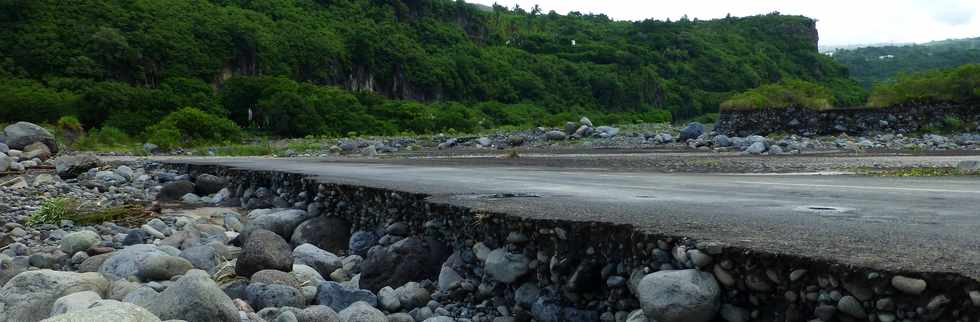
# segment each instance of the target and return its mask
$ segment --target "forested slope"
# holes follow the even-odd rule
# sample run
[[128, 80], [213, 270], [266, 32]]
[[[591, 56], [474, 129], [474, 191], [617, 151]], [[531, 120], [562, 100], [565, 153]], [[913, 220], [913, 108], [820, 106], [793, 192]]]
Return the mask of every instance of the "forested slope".
[[[787, 79], [798, 79], [823, 84], [836, 93], [854, 91], [843, 67], [818, 52], [814, 19], [776, 14], [705, 21], [614, 21], [602, 15], [544, 13], [537, 9], [484, 8], [447, 0], [72, 0], [0, 1], [0, 89], [9, 95], [0, 99], [0, 122], [13, 120], [52, 121], [65, 114], [79, 115], [85, 127], [114, 126], [136, 135], [169, 113], [187, 105], [234, 120], [240, 126], [268, 130], [284, 135], [363, 133], [419, 132], [552, 122], [565, 115], [588, 114], [659, 118], [668, 110], [676, 120], [717, 111], [718, 104], [738, 92]], [[308, 122], [302, 125], [278, 124], [289, 120]]]
[[980, 63], [980, 38], [968, 38], [939, 41], [916, 45], [898, 46], [882, 46], [868, 47], [849, 50], [839, 50], [832, 52], [833, 58], [848, 68], [852, 77], [868, 88], [879, 82], [894, 82], [900, 73], [910, 73], [935, 69], [955, 67], [966, 64], [975, 64]]

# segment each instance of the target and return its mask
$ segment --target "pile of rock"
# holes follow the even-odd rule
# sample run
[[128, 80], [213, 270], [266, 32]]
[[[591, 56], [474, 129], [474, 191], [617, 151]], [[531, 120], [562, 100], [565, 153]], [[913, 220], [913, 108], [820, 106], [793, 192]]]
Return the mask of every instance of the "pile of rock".
[[28, 168], [32, 168], [40, 166], [59, 151], [58, 146], [52, 134], [41, 126], [26, 122], [19, 122], [6, 127], [0, 136], [0, 172], [21, 172]]

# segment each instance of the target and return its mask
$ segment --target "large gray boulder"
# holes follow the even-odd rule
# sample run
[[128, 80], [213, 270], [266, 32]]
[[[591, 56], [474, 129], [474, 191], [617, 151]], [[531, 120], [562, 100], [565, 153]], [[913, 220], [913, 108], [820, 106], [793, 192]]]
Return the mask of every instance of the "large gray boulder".
[[301, 283], [303, 285], [318, 285], [326, 281], [324, 277], [318, 271], [311, 267], [307, 265], [299, 264], [294, 264], [291, 272], [288, 273]]
[[175, 276], [183, 274], [193, 268], [193, 264], [184, 258], [173, 256], [151, 256], [138, 263], [138, 269], [135, 276], [145, 281], [162, 281], [169, 280]]
[[410, 282], [394, 290], [396, 293], [402, 308], [410, 309], [427, 305], [431, 297], [431, 293], [416, 282]]
[[559, 141], [567, 139], [567, 134], [566, 136], [565, 132], [554, 130], [556, 131], [550, 131], [545, 133], [545, 137], [547, 140], [554, 141]]
[[68, 179], [75, 178], [93, 168], [99, 167], [102, 163], [100, 159], [93, 154], [87, 153], [86, 154], [82, 154], [62, 156], [57, 157], [52, 161], [56, 169], [56, 173], [63, 179]]
[[367, 256], [359, 265], [361, 273], [359, 282], [361, 287], [376, 292], [385, 286], [396, 285], [403, 285], [408, 282], [428, 279], [433, 280], [437, 279], [442, 264], [450, 254], [448, 247], [440, 241], [433, 239], [421, 239], [413, 237], [407, 237], [387, 247], [374, 247], [368, 252]]
[[6, 144], [12, 149], [22, 150], [29, 145], [36, 142], [40, 142], [46, 145], [52, 154], [58, 153], [58, 146], [53, 135], [44, 128], [32, 123], [24, 122], [17, 122], [6, 127], [4, 131], [6, 138]]
[[361, 230], [353, 233], [349, 242], [349, 254], [361, 256], [363, 257], [367, 255], [368, 250], [378, 243], [378, 236], [374, 232]]
[[187, 260], [192, 264], [194, 268], [204, 270], [213, 274], [220, 263], [221, 259], [220, 252], [215, 248], [220, 246], [213, 245], [209, 244], [210, 245], [204, 245], [191, 247], [184, 250], [180, 253], [180, 257], [181, 257]]
[[764, 143], [762, 142], [754, 142], [747, 148], [746, 148], [745, 152], [752, 154], [760, 154], [766, 151], [766, 147]]
[[70, 233], [64, 236], [61, 242], [61, 250], [67, 254], [74, 254], [77, 252], [86, 250], [100, 242], [100, 238], [98, 234], [92, 231], [86, 230], [81, 230], [81, 231]]
[[93, 304], [103, 299], [101, 297], [98, 293], [91, 291], [83, 291], [70, 294], [57, 299], [54, 303], [51, 310], [50, 316], [55, 316], [70, 312], [83, 310], [88, 308]]
[[216, 193], [228, 185], [228, 179], [209, 174], [202, 174], [196, 177], [195, 182], [196, 191], [199, 195], [204, 196]]
[[682, 142], [686, 141], [689, 139], [696, 139], [704, 133], [704, 125], [700, 123], [696, 122], [691, 122], [684, 128], [680, 131], [678, 140]]
[[365, 302], [356, 302], [343, 310], [338, 313], [338, 315], [341, 321], [346, 322], [388, 322], [387, 317], [384, 313]]
[[292, 250], [287, 242], [279, 235], [267, 230], [259, 229], [252, 232], [243, 245], [241, 253], [236, 264], [236, 274], [243, 277], [251, 277], [252, 274], [265, 269], [273, 269], [287, 272], [291, 271], [293, 263]]
[[164, 201], [176, 201], [181, 199], [185, 194], [192, 193], [195, 191], [195, 186], [192, 182], [185, 180], [178, 180], [165, 183], [158, 194], [156, 199]]
[[92, 291], [103, 297], [107, 293], [110, 283], [101, 275], [97, 273], [80, 273], [45, 270], [36, 270], [20, 273], [9, 281], [0, 290], [0, 322], [34, 322], [47, 318], [56, 300], [66, 295], [84, 291]]
[[291, 286], [282, 284], [270, 284], [254, 282], [247, 286], [245, 292], [247, 302], [256, 310], [272, 307], [305, 307], [306, 301], [300, 289]]
[[313, 268], [323, 276], [328, 276], [343, 265], [341, 258], [329, 252], [310, 244], [303, 244], [296, 247], [293, 251], [294, 263], [305, 265]]
[[291, 238], [291, 244], [296, 245], [308, 243], [320, 248], [335, 253], [345, 252], [349, 247], [349, 242], [351, 235], [351, 224], [346, 220], [339, 217], [330, 217], [318, 216], [307, 220], [298, 225], [293, 232]]
[[238, 311], [232, 299], [227, 296], [210, 277], [206, 272], [199, 270], [191, 270], [147, 304], [146, 308], [160, 318], [165, 320], [176, 319], [192, 322], [240, 322]]
[[48, 159], [53, 155], [48, 146], [41, 142], [35, 142], [25, 147], [23, 151], [23, 160], [29, 160], [37, 158], [43, 161]]
[[89, 308], [60, 315], [44, 320], [44, 322], [80, 322], [84, 321], [113, 322], [160, 322], [161, 320], [151, 312], [137, 305], [110, 300], [104, 300], [95, 303]]
[[717, 282], [712, 274], [694, 269], [687, 270], [661, 271], [646, 275], [637, 286], [638, 297], [642, 308], [645, 314], [651, 321], [670, 322], [707, 322], [712, 320], [720, 309], [720, 302], [721, 290]]
[[142, 266], [144, 261], [151, 257], [158, 256], [166, 256], [170, 255], [154, 245], [144, 244], [129, 246], [119, 251], [104, 261], [98, 271], [104, 274], [111, 280], [125, 279], [132, 275], [136, 275]]
[[363, 302], [375, 307], [378, 303], [378, 298], [372, 293], [366, 290], [347, 287], [339, 283], [328, 281], [319, 285], [317, 289], [317, 304], [327, 306], [336, 311], [342, 310], [348, 307], [355, 302]]
[[[222, 247], [228, 241], [228, 237], [225, 233], [225, 229], [221, 226], [209, 224], [186, 224], [182, 230], [175, 232], [171, 235], [163, 239], [160, 243], [161, 246], [165, 245], [174, 247], [180, 249], [187, 249], [203, 245], [211, 245], [216, 247], [221, 252]], [[157, 228], [153, 229], [162, 234], [169, 234], [171, 229], [163, 224], [163, 228], [167, 228], [166, 232], [162, 232]], [[147, 230], [149, 234], [154, 235], [155, 233], [146, 228], [149, 225], [144, 225], [144, 230]]]
[[516, 253], [510, 253], [504, 248], [498, 248], [488, 254], [484, 265], [486, 273], [499, 282], [508, 283], [512, 283], [527, 273], [529, 269], [529, 259], [522, 254]]
[[281, 211], [268, 213], [257, 213], [253, 217], [251, 213], [247, 222], [240, 233], [240, 239], [247, 241], [253, 231], [259, 229], [271, 231], [286, 239], [290, 239], [295, 229], [303, 222], [313, 217], [303, 210], [290, 209]]

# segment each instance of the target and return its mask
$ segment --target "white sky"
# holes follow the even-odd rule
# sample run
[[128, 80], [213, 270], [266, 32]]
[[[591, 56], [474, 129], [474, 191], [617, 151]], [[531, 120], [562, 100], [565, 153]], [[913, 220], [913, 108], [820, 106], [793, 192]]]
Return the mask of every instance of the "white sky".
[[668, 0], [468, 0], [468, 2], [490, 5], [496, 3], [512, 8], [516, 3], [527, 10], [538, 3], [545, 13], [551, 10], [564, 14], [570, 11], [578, 11], [584, 13], [603, 13], [617, 20], [642, 20], [647, 18], [676, 20], [686, 14], [691, 18], [707, 19], [721, 18], [730, 13], [734, 16], [745, 16], [778, 11], [783, 14], [798, 14], [817, 19], [821, 46], [857, 44], [923, 42], [953, 38], [979, 37], [980, 31], [980, 0]]

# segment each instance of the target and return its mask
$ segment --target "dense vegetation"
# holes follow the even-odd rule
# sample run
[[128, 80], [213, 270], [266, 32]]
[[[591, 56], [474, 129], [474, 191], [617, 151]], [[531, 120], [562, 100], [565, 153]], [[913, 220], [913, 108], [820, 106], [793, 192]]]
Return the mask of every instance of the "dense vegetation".
[[820, 110], [833, 107], [833, 95], [826, 87], [809, 82], [797, 80], [789, 80], [774, 84], [768, 84], [736, 95], [721, 104], [722, 109], [733, 109], [737, 110], [744, 109], [771, 108], [801, 107]]
[[932, 42], [918, 45], [867, 47], [848, 50], [837, 50], [831, 53], [834, 59], [848, 68], [852, 77], [867, 88], [871, 88], [875, 83], [886, 82], [893, 82], [899, 74], [943, 68], [949, 68], [972, 63], [980, 63], [980, 38], [969, 38]]
[[[553, 125], [585, 113], [600, 122], [659, 121], [690, 118], [717, 111], [720, 103], [738, 92], [787, 79], [799, 79], [827, 88], [837, 100], [853, 96], [856, 85], [846, 79], [846, 69], [817, 52], [815, 22], [809, 18], [776, 14], [705, 21], [614, 21], [603, 15], [542, 13], [538, 8], [509, 10], [498, 6], [488, 11], [459, 1], [439, 0], [210, 0], [62, 1], [0, 1], [0, 118], [0, 122], [18, 120], [53, 122], [63, 115], [75, 115], [86, 128], [111, 128], [108, 133], [144, 135], [149, 128], [158, 143], [233, 140], [241, 135], [222, 120], [230, 119], [239, 127], [280, 136], [416, 133], [450, 130], [469, 131], [505, 125]], [[214, 133], [193, 132], [200, 126], [216, 129]], [[188, 123], [187, 117], [200, 118], [204, 123]]]
[[896, 104], [925, 103], [947, 103], [976, 104], [980, 103], [980, 64], [967, 64], [956, 68], [935, 70], [916, 73], [899, 75], [897, 81], [893, 83], [877, 84], [873, 90], [869, 99], [869, 105], [875, 107], [891, 106]]

